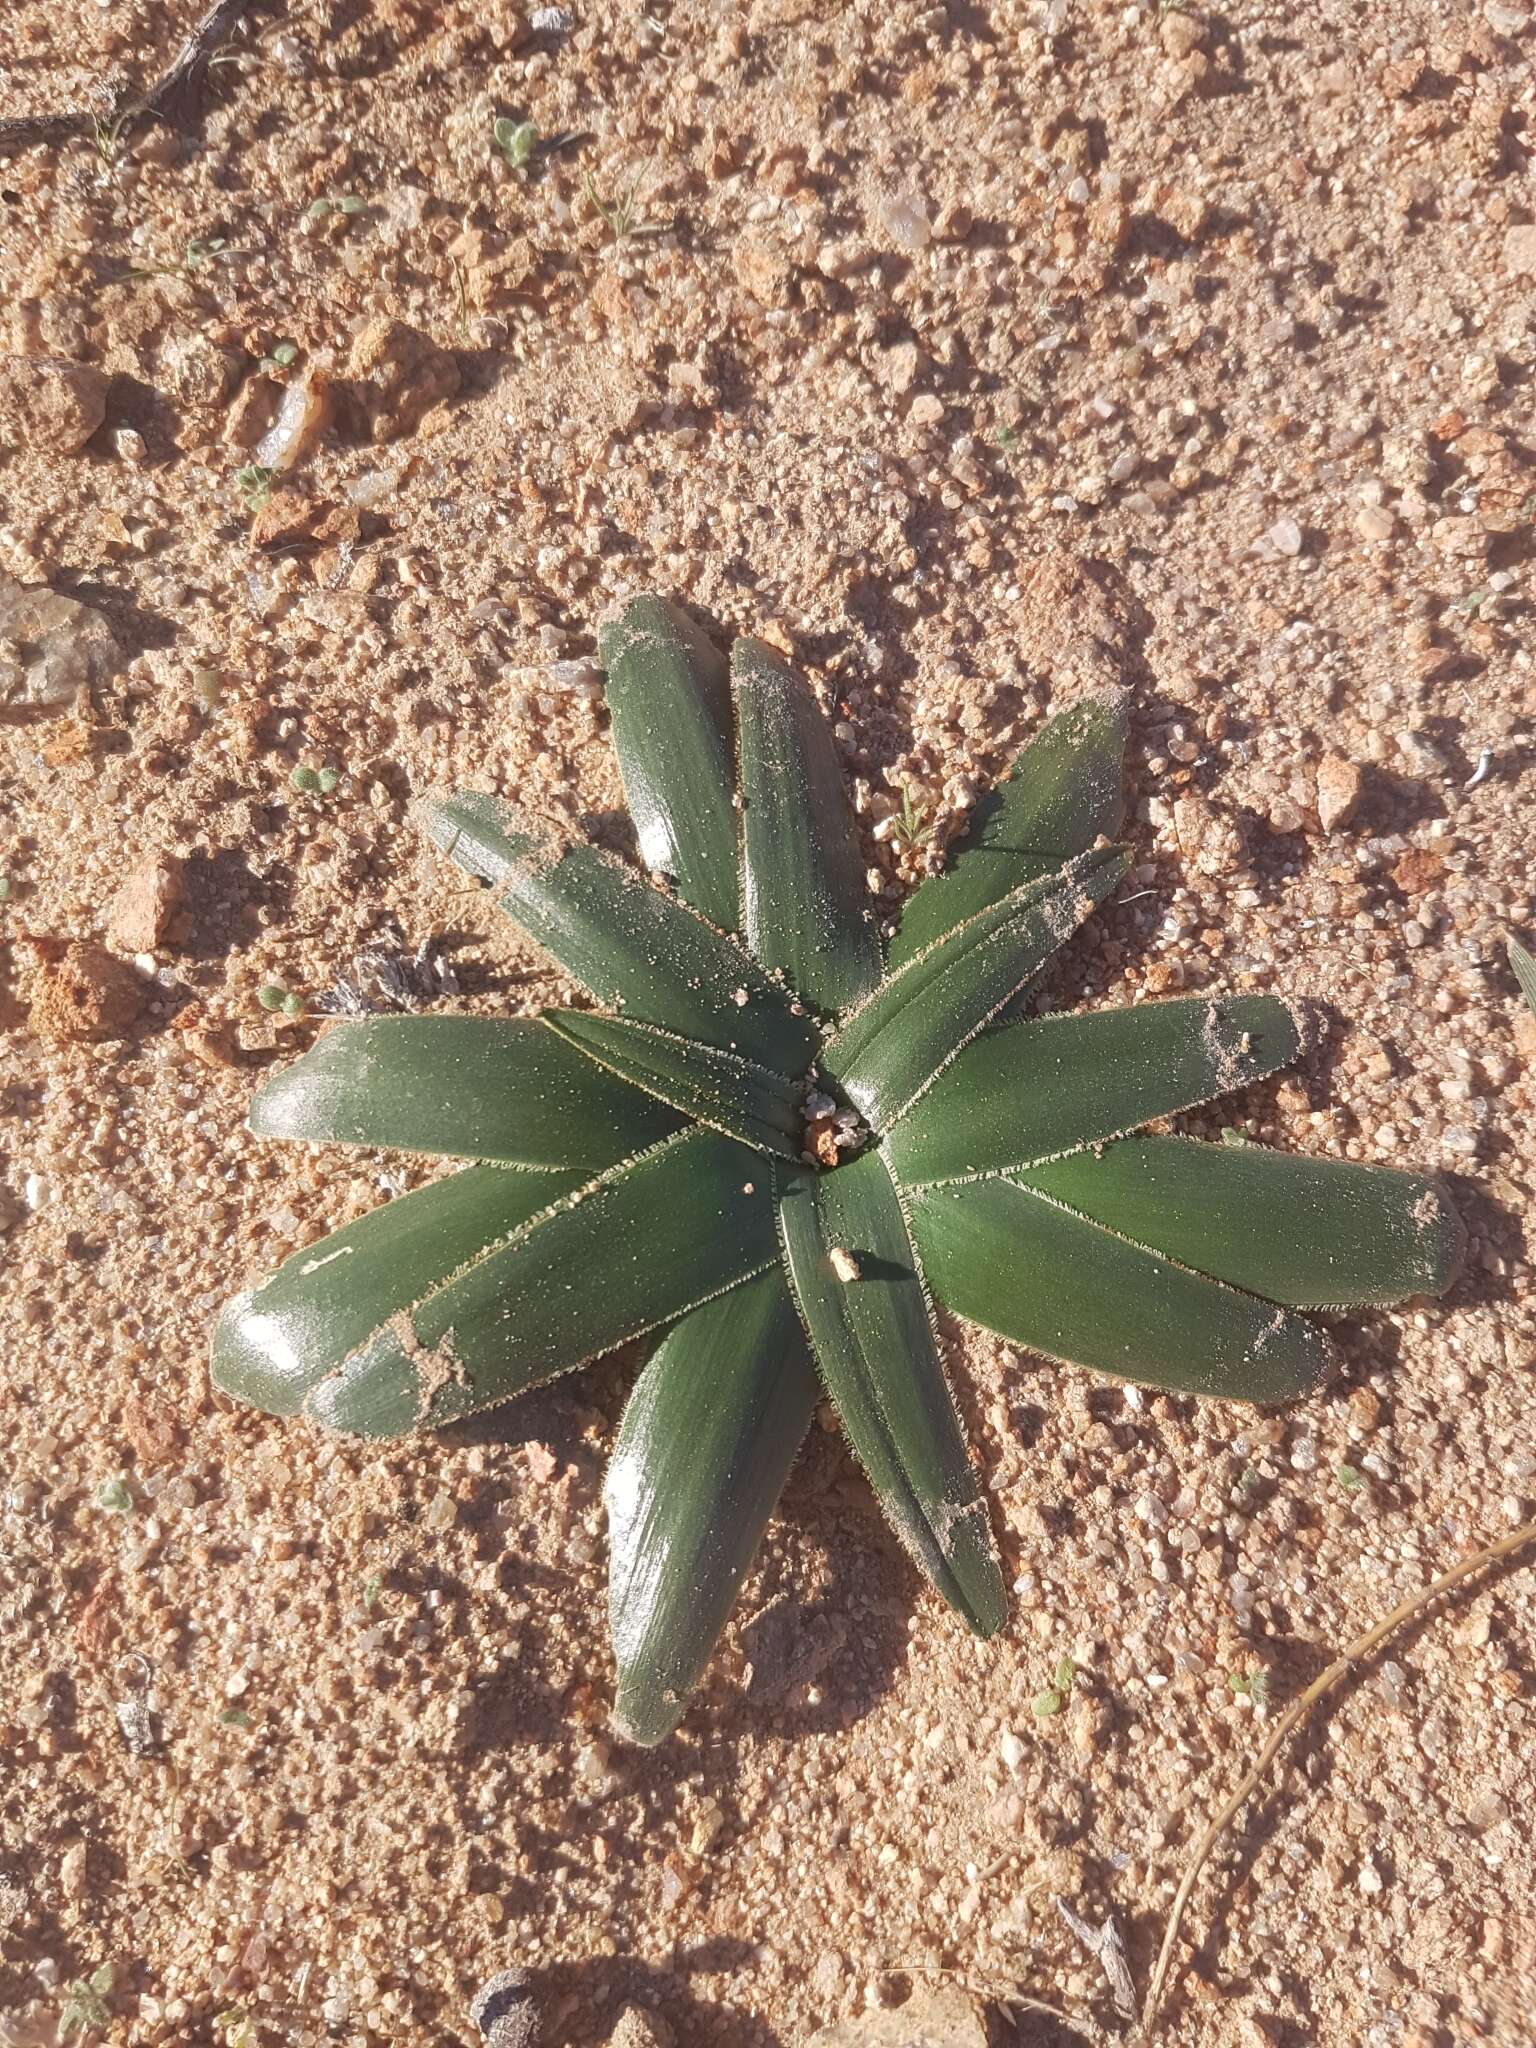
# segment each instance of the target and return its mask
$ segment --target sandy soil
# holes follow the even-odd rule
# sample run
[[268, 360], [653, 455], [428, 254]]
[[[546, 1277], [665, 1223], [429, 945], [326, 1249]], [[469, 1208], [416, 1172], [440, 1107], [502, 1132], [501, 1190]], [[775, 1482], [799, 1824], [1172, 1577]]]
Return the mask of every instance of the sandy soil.
[[[1104, 1982], [1051, 1903], [1119, 1918], [1142, 1983], [1187, 1846], [1282, 1702], [1348, 1637], [1443, 1566], [1533, 1513], [1530, 1077], [1502, 935], [1534, 921], [1530, 613], [1536, 288], [1532, 20], [1524, 4], [1231, 7], [1217, 16], [1080, 0], [600, 4], [537, 32], [504, 0], [295, 0], [236, 31], [193, 122], [16, 146], [1, 171], [0, 575], [89, 604], [122, 649], [73, 710], [0, 724], [0, 1343], [7, 1383], [0, 1547], [0, 1999], [12, 2040], [50, 2039], [70, 1981], [111, 1965], [103, 2038], [148, 2043], [459, 2041], [473, 1987], [511, 1963], [535, 1971], [548, 2043], [602, 2043], [628, 1999], [664, 2015], [681, 2043], [769, 2048], [937, 1975], [1049, 2004], [997, 2039], [1095, 2042], [1116, 2032]], [[914, 1579], [836, 1435], [815, 1431], [712, 1680], [673, 1744], [639, 1755], [608, 1734], [600, 1467], [634, 1362], [616, 1359], [439, 1441], [371, 1454], [232, 1408], [209, 1390], [205, 1340], [218, 1302], [291, 1249], [431, 1171], [424, 1163], [254, 1144], [241, 1122], [254, 1082], [316, 1028], [256, 1003], [267, 984], [315, 1000], [381, 930], [442, 942], [466, 1010], [521, 1010], [572, 992], [414, 841], [408, 799], [443, 782], [507, 789], [625, 844], [601, 700], [569, 672], [613, 599], [651, 584], [784, 642], [827, 694], [870, 825], [903, 780], [952, 807], [1074, 693], [1116, 675], [1134, 686], [1135, 879], [1072, 951], [1049, 999], [1094, 1004], [1177, 988], [1278, 989], [1316, 1002], [1321, 1029], [1304, 1071], [1206, 1117], [1298, 1149], [1444, 1169], [1473, 1232], [1468, 1275], [1447, 1300], [1341, 1324], [1337, 1381], [1283, 1417], [1127, 1394], [945, 1325], [1017, 1600], [1010, 1631], [979, 1647]], [[1405, 1637], [1360, 1676], [1203, 1888], [1161, 2036], [1170, 2043], [1385, 2048], [1536, 2040], [1533, 1579], [1516, 1570]], [[191, 8], [6, 1], [0, 117], [63, 113], [168, 62]], [[236, 479], [273, 402], [335, 379], [322, 437], [252, 519]], [[517, 173], [490, 146], [498, 114], [574, 138]], [[1065, 1654], [1079, 1670], [1064, 1712], [1031, 1711]], [[622, 240], [591, 201], [633, 194]]]

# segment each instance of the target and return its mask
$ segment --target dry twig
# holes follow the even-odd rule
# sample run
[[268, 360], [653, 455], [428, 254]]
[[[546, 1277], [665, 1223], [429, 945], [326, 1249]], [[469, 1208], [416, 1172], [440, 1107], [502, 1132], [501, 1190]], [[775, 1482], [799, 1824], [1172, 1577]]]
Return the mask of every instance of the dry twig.
[[58, 142], [115, 126], [119, 130], [145, 114], [175, 121], [190, 114], [192, 100], [206, 75], [211, 58], [253, 4], [255, 0], [216, 0], [181, 46], [164, 75], [142, 95], [128, 89], [119, 94], [105, 115], [84, 109], [53, 115], [17, 117], [0, 121], [0, 156], [40, 143]]
[[1187, 1905], [1197, 1879], [1219, 1840], [1268, 1769], [1285, 1742], [1313, 1706], [1359, 1662], [1372, 1653], [1395, 1630], [1460, 1583], [1536, 1541], [1535, 1520], [1474, 1554], [1398, 1605], [1389, 1614], [1347, 1645], [1330, 1666], [1285, 1710], [1248, 1773], [1205, 1830], [1180, 1882], [1144, 2004], [1141, 2025], [1144, 2039], [1152, 2035]]

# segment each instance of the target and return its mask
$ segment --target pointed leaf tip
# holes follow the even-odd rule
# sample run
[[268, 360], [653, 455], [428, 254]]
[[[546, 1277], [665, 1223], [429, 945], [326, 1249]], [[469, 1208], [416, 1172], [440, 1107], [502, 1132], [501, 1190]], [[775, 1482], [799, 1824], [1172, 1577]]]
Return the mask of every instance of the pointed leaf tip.
[[839, 1013], [868, 995], [882, 977], [881, 950], [850, 805], [830, 727], [807, 683], [771, 648], [750, 638], [736, 640], [730, 661], [737, 714], [743, 814], [743, 923], [751, 950], [766, 967], [783, 971], [801, 996], [825, 1014]]
[[[830, 1172], [777, 1170], [779, 1223], [787, 1272], [822, 1378], [896, 1533], [945, 1600], [983, 1637], [994, 1633], [1006, 1619], [1007, 1601], [986, 1508], [939, 1356], [931, 1316], [899, 1196], [884, 1157], [873, 1151]], [[847, 1279], [835, 1253], [851, 1248], [856, 1277]]]
[[680, 606], [661, 595], [645, 594], [632, 598], [598, 629], [599, 658], [606, 672], [611, 735], [642, 859], [649, 868], [672, 879], [684, 901], [724, 930], [738, 926], [738, 821], [734, 804], [731, 698], [726, 658]]
[[1177, 999], [1086, 1013], [1056, 1015], [993, 1027], [960, 1053], [889, 1137], [892, 1159], [907, 1185], [987, 1175], [1102, 1143], [1150, 1121], [1247, 1085], [1289, 1063], [1300, 1049], [1296, 1018], [1288, 1005], [1268, 995]]
[[604, 1005], [646, 1023], [735, 1052], [782, 1072], [803, 1072], [816, 1048], [816, 1028], [800, 1004], [730, 937], [642, 874], [592, 844], [560, 840], [494, 798], [474, 791], [424, 800], [418, 815], [432, 838], [457, 864], [495, 886], [501, 908]]
[[1465, 1241], [1464, 1227], [1443, 1186], [1432, 1178], [1382, 1166], [1280, 1153], [1255, 1144], [1210, 1145], [1181, 1137], [1137, 1137], [1021, 1170], [1009, 1177], [1123, 1236], [1211, 1277], [1290, 1308], [1326, 1308], [1395, 1303], [1416, 1295], [1443, 1293], [1458, 1272]]
[[924, 1189], [913, 1201], [913, 1227], [935, 1293], [951, 1310], [1045, 1356], [1169, 1391], [1268, 1403], [1290, 1400], [1310, 1391], [1324, 1376], [1331, 1353], [1325, 1334], [1292, 1312], [1187, 1268], [1071, 1210], [1059, 1200], [1009, 1178]]
[[877, 1132], [887, 1132], [914, 1107], [945, 1067], [1043, 966], [1118, 882], [1130, 859], [1124, 847], [1095, 847], [1041, 880], [1023, 885], [946, 933], [890, 977], [848, 1018], [823, 1048], [820, 1064]]
[[666, 1335], [640, 1375], [625, 1411], [603, 1489], [609, 1524], [611, 1632], [619, 1675], [614, 1721], [625, 1739], [649, 1747], [673, 1731], [724, 1627], [820, 1395], [817, 1377], [782, 1272], [776, 1269], [687, 1314]]
[[602, 1169], [624, 1154], [637, 1153], [682, 1127], [678, 1115], [591, 1062], [537, 1021], [463, 1016], [401, 1016], [340, 1023], [324, 1033], [297, 1062], [264, 1082], [251, 1103], [248, 1126], [259, 1137], [385, 1147], [484, 1160], [533, 1169]]
[[966, 834], [951, 851], [944, 871], [920, 885], [907, 900], [887, 956], [895, 970], [957, 925], [1019, 887], [1053, 872], [1070, 858], [1119, 833], [1124, 814], [1123, 761], [1129, 702], [1127, 691], [1115, 686], [1083, 699], [1052, 717], [1019, 756], [1012, 771], [978, 801]]

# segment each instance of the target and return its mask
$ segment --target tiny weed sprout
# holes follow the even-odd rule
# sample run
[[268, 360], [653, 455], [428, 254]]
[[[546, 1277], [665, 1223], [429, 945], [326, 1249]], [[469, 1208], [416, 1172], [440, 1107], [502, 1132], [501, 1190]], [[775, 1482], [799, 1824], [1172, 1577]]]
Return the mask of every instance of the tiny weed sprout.
[[307, 1011], [307, 1002], [301, 994], [290, 991], [281, 983], [267, 983], [257, 990], [256, 999], [258, 1006], [269, 1013], [279, 1013], [291, 1019], [303, 1018]]
[[876, 839], [888, 839], [896, 849], [904, 870], [910, 869], [915, 876], [935, 839], [938, 821], [934, 806], [928, 799], [915, 796], [911, 785], [902, 784], [900, 809], [883, 820], [874, 833]]
[[184, 259], [184, 268], [190, 272], [194, 272], [216, 262], [228, 259], [233, 253], [226, 238], [222, 237], [191, 238], [186, 245]]
[[1069, 1700], [1076, 1673], [1075, 1662], [1065, 1655], [1058, 1663], [1050, 1685], [1035, 1696], [1032, 1702], [1032, 1711], [1037, 1719], [1048, 1719], [1060, 1714]]
[[1245, 1673], [1228, 1673], [1226, 1684], [1235, 1697], [1247, 1698], [1253, 1707], [1260, 1710], [1267, 1708], [1270, 1701], [1270, 1676], [1268, 1670], [1260, 1667]]
[[637, 237], [664, 234], [672, 222], [645, 222], [639, 210], [640, 195], [653, 166], [654, 158], [647, 157], [613, 199], [603, 199], [590, 172], [584, 178], [584, 191], [589, 202], [605, 223], [615, 246], [620, 246]]
[[[1296, 1014], [1275, 996], [1217, 994], [1034, 1018], [1015, 1004], [1122, 877], [1124, 692], [1088, 696], [1051, 717], [905, 905], [885, 944], [832, 732], [811, 690], [774, 649], [748, 637], [724, 653], [670, 600], [638, 595], [600, 628], [597, 653], [640, 866], [477, 790], [425, 798], [421, 830], [586, 991], [591, 1005], [520, 1017], [376, 1015], [338, 1024], [254, 1096], [249, 1126], [260, 1137], [436, 1154], [470, 1163], [351, 1222], [227, 1304], [213, 1339], [216, 1384], [267, 1411], [368, 1440], [420, 1436], [638, 1341], [647, 1352], [618, 1428], [605, 1485], [619, 1729], [644, 1744], [669, 1734], [706, 1666], [819, 1401], [829, 1399], [898, 1536], [938, 1593], [983, 1637], [1002, 1627], [1008, 1607], [987, 1505], [944, 1369], [934, 1303], [1036, 1354], [1176, 1394], [1275, 1404], [1310, 1392], [1329, 1370], [1330, 1340], [1302, 1311], [1394, 1302], [1447, 1288], [1462, 1253], [1462, 1224], [1438, 1181], [1406, 1171], [1149, 1133], [1146, 1127], [1275, 1074], [1302, 1051]], [[1049, 1694], [1064, 1705], [1073, 1677], [1064, 1659]]]
[[260, 2048], [260, 2036], [251, 2015], [244, 2007], [234, 2007], [214, 2016], [214, 2025], [221, 2030], [225, 2048]]
[[57, 2026], [57, 2038], [63, 2043], [105, 2028], [110, 2024], [112, 2016], [108, 2000], [114, 1984], [114, 1966], [107, 1961], [87, 1977], [75, 1979], [67, 1985], [61, 2004]]
[[337, 196], [324, 196], [313, 199], [305, 210], [306, 219], [317, 220], [333, 214], [348, 217], [360, 215], [366, 210], [367, 202], [362, 196], [350, 193]]
[[126, 135], [133, 122], [144, 109], [142, 101], [131, 101], [118, 109], [94, 115], [91, 122], [92, 143], [101, 161], [109, 169], [115, 169], [120, 157]]
[[268, 502], [276, 473], [272, 468], [257, 464], [248, 464], [235, 471], [234, 481], [246, 512], [254, 514]]
[[330, 767], [318, 769], [305, 765], [298, 765], [293, 768], [288, 777], [290, 786], [296, 793], [326, 795], [333, 793], [340, 783], [340, 771]]
[[230, 259], [237, 253], [225, 237], [193, 237], [186, 243], [180, 260], [164, 264], [131, 267], [125, 274], [128, 279], [145, 280], [160, 277], [181, 277], [189, 279], [213, 265]]
[[1347, 1462], [1343, 1462], [1336, 1467], [1335, 1476], [1337, 1483], [1341, 1490], [1347, 1493], [1359, 1492], [1365, 1488], [1367, 1483], [1364, 1475], [1358, 1468]]
[[95, 1503], [98, 1508], [107, 1512], [122, 1514], [130, 1513], [133, 1508], [133, 1497], [125, 1475], [120, 1474], [102, 1483], [95, 1495]]
[[532, 121], [516, 122], [507, 117], [498, 117], [493, 124], [493, 139], [495, 148], [500, 152], [511, 170], [523, 171], [532, 160], [539, 138], [539, 131]]
[[297, 344], [289, 339], [276, 344], [270, 354], [261, 358], [258, 363], [258, 371], [269, 376], [275, 376], [294, 365], [300, 352]]

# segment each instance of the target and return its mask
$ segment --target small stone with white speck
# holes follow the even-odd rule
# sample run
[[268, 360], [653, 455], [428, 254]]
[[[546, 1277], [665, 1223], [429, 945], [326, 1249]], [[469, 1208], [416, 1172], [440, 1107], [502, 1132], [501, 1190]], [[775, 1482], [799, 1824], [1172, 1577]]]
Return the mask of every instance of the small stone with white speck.
[[839, 1280], [846, 1284], [854, 1281], [859, 1277], [860, 1267], [857, 1257], [845, 1248], [840, 1246], [833, 1246], [829, 1252], [829, 1260], [833, 1270]]

